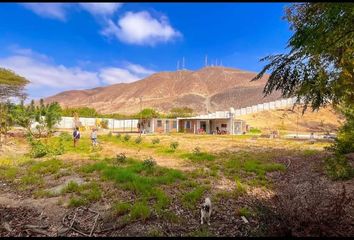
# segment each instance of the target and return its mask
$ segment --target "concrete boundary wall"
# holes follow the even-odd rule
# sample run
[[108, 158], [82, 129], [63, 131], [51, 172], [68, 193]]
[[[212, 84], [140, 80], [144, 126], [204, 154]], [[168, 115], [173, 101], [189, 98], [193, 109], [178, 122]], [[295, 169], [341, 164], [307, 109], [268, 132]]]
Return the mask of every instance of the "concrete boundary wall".
[[246, 107], [238, 109], [235, 109], [235, 116], [239, 116], [264, 111], [277, 109], [286, 107], [290, 107], [294, 105], [296, 101], [296, 98], [289, 98], [287, 99], [283, 99], [275, 101], [269, 102], [264, 103]]

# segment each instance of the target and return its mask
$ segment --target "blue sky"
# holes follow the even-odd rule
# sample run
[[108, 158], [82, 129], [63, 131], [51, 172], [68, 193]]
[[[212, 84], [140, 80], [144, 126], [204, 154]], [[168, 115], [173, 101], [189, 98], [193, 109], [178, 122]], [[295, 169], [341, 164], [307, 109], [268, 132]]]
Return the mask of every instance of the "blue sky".
[[288, 23], [283, 19], [285, 6], [290, 3], [122, 3], [38, 3], [23, 4], [11, 3], [0, 3], [1, 20], [0, 25], [0, 66], [9, 68], [26, 77], [31, 81], [27, 91], [31, 98], [45, 97], [65, 90], [76, 89], [84, 89], [124, 82], [132, 82], [159, 71], [176, 71], [177, 61], [185, 57], [185, 69], [196, 70], [202, 68], [207, 54], [209, 64], [222, 63], [222, 65], [251, 71], [259, 71], [263, 64], [258, 60], [266, 55], [284, 52], [291, 33]]

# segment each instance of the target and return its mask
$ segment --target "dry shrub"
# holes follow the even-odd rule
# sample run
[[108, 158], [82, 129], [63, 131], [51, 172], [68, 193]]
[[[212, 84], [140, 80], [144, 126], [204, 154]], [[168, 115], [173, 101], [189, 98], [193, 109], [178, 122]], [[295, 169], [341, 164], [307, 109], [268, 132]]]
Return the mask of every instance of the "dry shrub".
[[283, 192], [279, 194], [276, 199], [276, 208], [280, 219], [283, 226], [278, 229], [283, 229], [283, 234], [294, 236], [350, 236], [354, 234], [353, 229], [351, 226], [351, 220], [349, 215], [350, 201], [351, 197], [348, 194], [344, 185], [342, 185], [342, 189], [329, 189], [325, 182], [320, 180], [311, 180], [295, 186], [289, 184], [284, 186]]

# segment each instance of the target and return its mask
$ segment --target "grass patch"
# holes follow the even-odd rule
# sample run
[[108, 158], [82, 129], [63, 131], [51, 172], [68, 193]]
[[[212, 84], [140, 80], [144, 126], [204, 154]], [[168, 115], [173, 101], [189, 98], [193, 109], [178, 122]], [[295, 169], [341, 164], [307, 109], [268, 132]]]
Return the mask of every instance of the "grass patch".
[[207, 161], [211, 161], [215, 160], [216, 156], [213, 155], [206, 152], [200, 152], [198, 153], [185, 153], [180, 155], [181, 158], [183, 158], [191, 160], [197, 162]]
[[15, 180], [17, 175], [19, 171], [20, 170], [16, 167], [9, 167], [1, 166], [0, 169], [0, 179], [2, 180], [11, 181]]
[[204, 193], [208, 188], [209, 187], [203, 186], [198, 186], [193, 190], [184, 194], [183, 198], [182, 199], [182, 203], [184, 207], [191, 209], [195, 207], [196, 207], [197, 202], [201, 199]]
[[68, 206], [71, 207], [75, 207], [85, 205], [87, 205], [91, 203], [96, 202], [101, 199], [102, 195], [102, 193], [98, 184], [94, 182], [90, 182], [92, 183], [84, 184], [79, 186], [75, 183], [68, 184], [68, 185], [62, 193], [72, 193], [75, 195], [70, 198]]
[[132, 206], [130, 214], [130, 220], [141, 220], [145, 221], [150, 217], [151, 213], [151, 211], [149, 207], [145, 201], [143, 202], [139, 202], [141, 201], [137, 202]]
[[325, 170], [328, 176], [333, 180], [345, 180], [350, 179], [354, 177], [354, 169], [349, 163], [345, 156], [339, 154], [332, 157], [325, 159]]
[[132, 205], [128, 203], [124, 203], [118, 202], [119, 203], [114, 203], [112, 207], [112, 211], [113, 215], [118, 216], [119, 216], [129, 213], [132, 207]]
[[243, 208], [238, 209], [238, 214], [239, 216], [243, 216], [247, 218], [251, 217], [253, 215], [251, 211], [251, 210], [246, 207], [241, 207]]

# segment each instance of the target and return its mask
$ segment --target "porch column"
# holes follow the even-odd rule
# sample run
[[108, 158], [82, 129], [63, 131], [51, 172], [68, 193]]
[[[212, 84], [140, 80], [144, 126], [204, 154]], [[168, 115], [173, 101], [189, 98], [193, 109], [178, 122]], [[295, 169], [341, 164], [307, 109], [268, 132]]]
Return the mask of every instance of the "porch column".
[[176, 131], [179, 132], [179, 119], [177, 117], [176, 122], [177, 120], [176, 125]]

